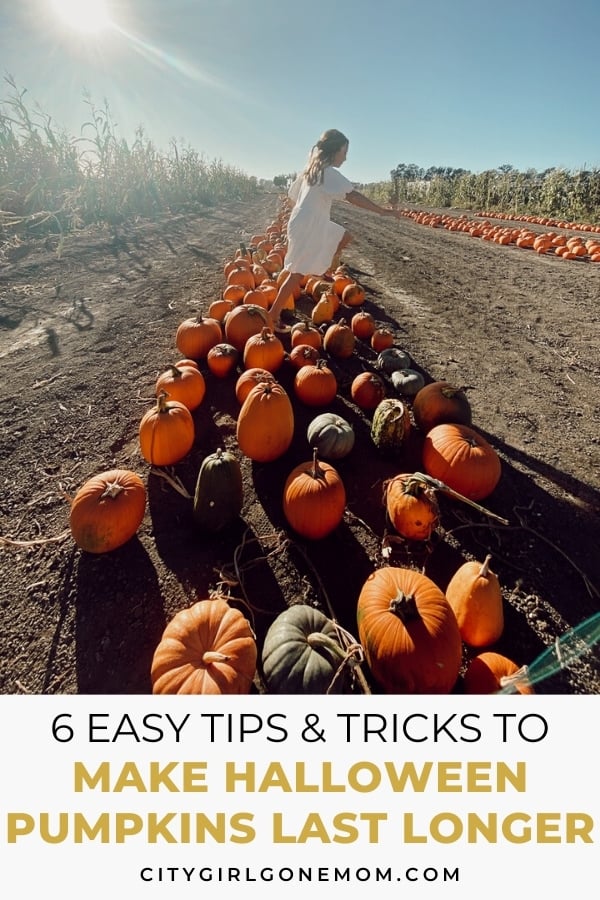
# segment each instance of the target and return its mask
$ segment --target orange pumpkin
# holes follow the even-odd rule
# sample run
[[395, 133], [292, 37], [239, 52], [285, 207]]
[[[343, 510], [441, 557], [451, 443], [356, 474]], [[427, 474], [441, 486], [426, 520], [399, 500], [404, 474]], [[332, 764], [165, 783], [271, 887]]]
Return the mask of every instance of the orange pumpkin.
[[222, 324], [226, 316], [237, 304], [231, 299], [220, 298], [213, 301], [208, 308], [208, 317], [215, 319]]
[[384, 326], [379, 326], [372, 332], [370, 343], [373, 350], [378, 353], [393, 346], [394, 340], [394, 333], [388, 328]]
[[492, 446], [475, 430], [466, 425], [451, 423], [444, 423], [436, 426], [426, 434], [423, 444], [422, 454], [423, 466], [428, 474], [440, 480], [456, 491], [473, 500], [480, 500], [488, 496], [494, 490], [501, 476], [501, 464], [498, 455]]
[[277, 382], [273, 374], [269, 371], [260, 367], [252, 367], [242, 372], [237, 379], [235, 389], [236, 398], [241, 406], [253, 387], [260, 383], [276, 384]]
[[470, 426], [472, 417], [471, 406], [463, 388], [455, 386], [446, 381], [436, 381], [421, 388], [414, 397], [412, 408], [415, 423], [425, 434], [438, 424], [453, 423], [464, 424]]
[[235, 369], [237, 365], [239, 357], [239, 352], [234, 346], [225, 342], [222, 342], [212, 347], [208, 353], [206, 359], [207, 366], [213, 375], [220, 378], [224, 378], [231, 374]]
[[[232, 307], [241, 304], [246, 293], [246, 288], [242, 285], [226, 285], [222, 293], [222, 299], [232, 304]], [[220, 318], [217, 315], [216, 318]]]
[[186, 365], [180, 366], [171, 366], [156, 379], [155, 390], [156, 397], [164, 390], [171, 400], [176, 400], [182, 403], [191, 411], [199, 407], [204, 399], [206, 389], [206, 385], [204, 377], [198, 368]]
[[342, 318], [337, 322], [330, 324], [325, 333], [323, 340], [323, 347], [327, 353], [337, 358], [347, 359], [352, 356], [355, 348], [355, 336], [345, 319]]
[[456, 618], [442, 591], [426, 576], [414, 570], [396, 567], [383, 567], [373, 572], [364, 583], [358, 598], [357, 609], [358, 635], [374, 678], [386, 693], [416, 694], [449, 693], [457, 682], [462, 658], [462, 644]]
[[244, 346], [243, 359], [245, 368], [263, 368], [275, 373], [281, 366], [285, 357], [285, 350], [282, 342], [269, 327], [264, 327], [259, 333], [249, 337]]
[[292, 405], [288, 394], [280, 384], [259, 383], [249, 393], [243, 403], [238, 416], [236, 432], [238, 443], [241, 451], [252, 460], [260, 462], [271, 462], [284, 454], [291, 444], [294, 431], [294, 417]]
[[137, 531], [143, 519], [146, 505], [146, 490], [140, 477], [132, 471], [120, 469], [112, 469], [94, 476], [89, 479], [80, 487], [71, 503], [69, 521], [71, 533], [75, 544], [84, 551], [96, 554], [108, 552], [125, 544]]
[[386, 388], [384, 382], [377, 374], [370, 372], [363, 372], [354, 377], [351, 383], [350, 389], [351, 397], [355, 404], [363, 410], [374, 410], [386, 396]]
[[[499, 653], [491, 651], [487, 651], [477, 655], [470, 660], [463, 676], [463, 689], [466, 694], [496, 694], [503, 686], [503, 679], [512, 677], [521, 669], [513, 660]], [[517, 692], [521, 694], [535, 694], [534, 689], [525, 683], [515, 684]]]
[[351, 307], [361, 306], [365, 302], [366, 296], [364, 288], [356, 282], [354, 282], [345, 286], [342, 292], [341, 299], [344, 304]]
[[313, 346], [306, 344], [296, 344], [291, 350], [289, 354], [289, 361], [296, 370], [306, 365], [315, 365], [317, 361], [320, 357], [319, 350]]
[[428, 541], [439, 522], [439, 508], [434, 490], [420, 479], [411, 474], [402, 473], [384, 482], [384, 501], [391, 524], [398, 533], [409, 540]]
[[268, 312], [260, 306], [242, 303], [231, 311], [227, 316], [224, 324], [226, 340], [242, 354], [247, 340], [252, 336], [260, 333], [263, 328], [270, 325]]
[[200, 316], [189, 318], [180, 323], [176, 333], [176, 345], [179, 351], [185, 356], [196, 360], [205, 358], [210, 348], [223, 339], [223, 335], [220, 322], [210, 317], [204, 317]]
[[254, 635], [247, 620], [240, 611], [232, 607], [222, 598], [199, 600], [191, 606], [178, 612], [168, 624], [154, 653], [151, 668], [152, 694], [185, 694], [231, 695], [249, 694], [256, 670], [257, 650]]
[[345, 489], [342, 480], [334, 467], [327, 463], [319, 461], [315, 448], [312, 460], [302, 463], [294, 468], [286, 480], [283, 493], [283, 511], [287, 521], [294, 530], [303, 537], [314, 540], [323, 538], [332, 532], [341, 522], [345, 511], [346, 499]]
[[139, 437], [141, 453], [146, 461], [156, 466], [169, 466], [179, 462], [192, 448], [195, 435], [194, 422], [191, 414], [187, 407], [178, 401], [168, 401], [165, 392], [161, 392], [154, 407], [146, 412], [142, 418], [139, 427]]
[[255, 276], [249, 267], [241, 264], [241, 260], [236, 260], [237, 264], [230, 268], [226, 277], [227, 284], [229, 285], [233, 284], [243, 286], [246, 290], [246, 291], [254, 289], [256, 286]]
[[351, 329], [357, 338], [364, 341], [369, 341], [376, 327], [376, 321], [371, 313], [365, 310], [361, 310], [353, 315], [350, 324]]
[[474, 647], [483, 647], [493, 644], [501, 637], [504, 627], [502, 593], [497, 575], [489, 567], [492, 555], [488, 554], [483, 563], [469, 561], [460, 566], [451, 578], [446, 590], [446, 597], [455, 613], [463, 641], [468, 645]]
[[319, 350], [322, 345], [322, 339], [321, 334], [317, 328], [310, 321], [306, 320], [293, 325], [290, 334], [290, 344], [292, 348], [299, 344], [310, 345]]
[[323, 406], [332, 402], [336, 395], [338, 386], [335, 374], [327, 365], [325, 359], [318, 359], [314, 366], [304, 366], [299, 369], [294, 378], [293, 389], [296, 396], [301, 402], [309, 406]]

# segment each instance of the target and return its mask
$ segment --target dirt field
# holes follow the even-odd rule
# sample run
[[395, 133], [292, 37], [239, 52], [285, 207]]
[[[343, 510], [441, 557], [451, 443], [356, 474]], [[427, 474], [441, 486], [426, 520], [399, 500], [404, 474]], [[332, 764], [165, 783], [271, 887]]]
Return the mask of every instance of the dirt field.
[[[174, 346], [177, 325], [195, 311], [204, 312], [223, 287], [222, 266], [242, 237], [265, 227], [277, 212], [277, 197], [269, 194], [249, 204], [233, 203], [204, 213], [68, 235], [59, 258], [56, 238], [11, 240], [0, 247], [0, 343], [2, 491], [0, 496], [1, 578], [0, 693], [149, 693], [149, 664], [164, 627], [176, 611], [223, 583], [239, 581], [230, 592], [250, 605], [259, 642], [276, 615], [298, 599], [333, 609], [340, 623], [356, 634], [355, 605], [362, 582], [382, 561], [382, 540], [386, 526], [380, 488], [399, 465], [382, 458], [369, 437], [369, 419], [348, 399], [352, 377], [372, 364], [376, 354], [360, 344], [351, 360], [335, 364], [341, 388], [333, 407], [353, 423], [357, 436], [354, 451], [336, 466], [347, 488], [347, 514], [334, 534], [312, 545], [287, 532], [281, 509], [282, 484], [292, 467], [310, 456], [305, 429], [315, 412], [295, 403], [296, 431], [293, 446], [275, 463], [259, 465], [241, 457], [246, 499], [239, 524], [216, 539], [201, 538], [192, 525], [191, 502], [150, 471], [139, 452], [137, 424], [151, 403], [156, 376], [181, 356]], [[491, 555], [503, 589], [506, 626], [497, 648], [520, 664], [529, 663], [561, 633], [598, 610], [600, 582], [600, 265], [552, 258], [405, 221], [399, 222], [341, 205], [334, 215], [356, 238], [345, 259], [367, 292], [366, 309], [393, 328], [396, 338], [428, 380], [444, 379], [468, 387], [474, 422], [503, 460], [501, 482], [484, 504], [511, 523], [506, 527], [441, 494], [442, 524], [427, 548], [394, 544], [393, 564], [420, 567], [443, 588], [461, 561]], [[141, 473], [149, 489], [146, 516], [136, 538], [111, 554], [96, 557], [77, 550], [68, 532], [69, 499], [89, 476], [113, 467], [129, 468]], [[197, 443], [175, 472], [191, 493], [203, 456], [222, 445], [236, 451], [234, 377], [222, 381], [207, 374], [207, 396], [195, 415]], [[597, 649], [537, 688], [540, 693], [600, 693], [600, 659]], [[420, 469], [416, 444], [405, 470]], [[284, 385], [291, 381], [291, 368], [278, 376]]]

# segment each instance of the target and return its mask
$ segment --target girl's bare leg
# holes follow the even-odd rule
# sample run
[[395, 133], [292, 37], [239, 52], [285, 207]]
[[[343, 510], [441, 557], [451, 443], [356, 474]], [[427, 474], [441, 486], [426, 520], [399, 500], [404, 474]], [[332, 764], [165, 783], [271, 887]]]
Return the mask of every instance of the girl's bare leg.
[[353, 239], [351, 234], [346, 231], [339, 244], [337, 248], [333, 257], [330, 269], [333, 272], [340, 264], [341, 259], [341, 255], [344, 249], [351, 243]]
[[280, 321], [281, 312], [291, 298], [296, 294], [300, 287], [302, 276], [300, 273], [296, 273], [290, 272], [280, 285], [277, 295], [269, 310], [274, 329], [282, 329]]

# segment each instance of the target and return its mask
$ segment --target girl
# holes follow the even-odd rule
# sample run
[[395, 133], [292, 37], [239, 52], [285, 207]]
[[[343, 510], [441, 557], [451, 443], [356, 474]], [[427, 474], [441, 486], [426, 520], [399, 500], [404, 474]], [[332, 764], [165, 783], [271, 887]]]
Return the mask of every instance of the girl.
[[331, 205], [334, 199], [345, 200], [361, 208], [384, 215], [400, 218], [401, 212], [381, 207], [354, 189], [353, 184], [337, 170], [346, 159], [349, 141], [340, 131], [333, 129], [324, 132], [311, 151], [306, 168], [290, 187], [288, 195], [292, 208], [287, 227], [288, 245], [284, 264], [287, 275], [281, 284], [270, 311], [275, 330], [281, 332], [289, 331], [290, 327], [280, 322], [281, 311], [298, 290], [304, 275], [320, 275], [339, 266], [341, 252], [352, 241], [352, 236], [341, 226], [330, 220]]

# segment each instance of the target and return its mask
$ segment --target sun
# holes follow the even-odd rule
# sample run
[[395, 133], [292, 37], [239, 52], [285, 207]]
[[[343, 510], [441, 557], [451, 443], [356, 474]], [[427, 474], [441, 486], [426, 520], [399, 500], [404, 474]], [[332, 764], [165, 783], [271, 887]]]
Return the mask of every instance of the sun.
[[59, 19], [67, 26], [80, 33], [97, 34], [113, 25], [105, 0], [50, 0], [50, 4]]

